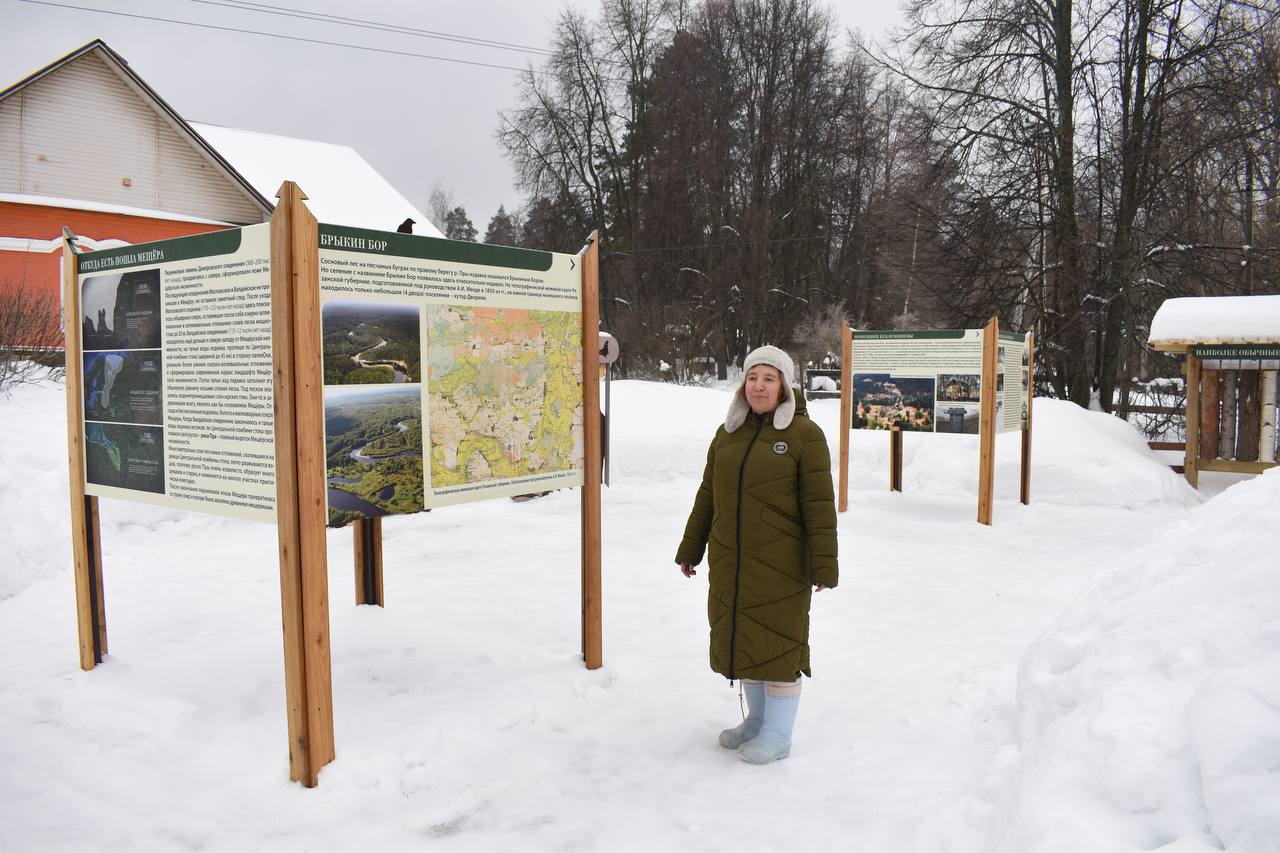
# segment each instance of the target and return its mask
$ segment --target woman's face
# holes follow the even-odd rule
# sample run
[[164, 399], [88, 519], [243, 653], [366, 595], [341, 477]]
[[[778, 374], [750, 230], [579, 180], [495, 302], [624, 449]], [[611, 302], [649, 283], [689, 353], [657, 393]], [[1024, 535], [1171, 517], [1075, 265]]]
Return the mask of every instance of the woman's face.
[[781, 374], [777, 369], [766, 365], [755, 365], [747, 372], [744, 387], [744, 391], [748, 403], [753, 412], [758, 415], [766, 414], [775, 410], [781, 401], [783, 390]]

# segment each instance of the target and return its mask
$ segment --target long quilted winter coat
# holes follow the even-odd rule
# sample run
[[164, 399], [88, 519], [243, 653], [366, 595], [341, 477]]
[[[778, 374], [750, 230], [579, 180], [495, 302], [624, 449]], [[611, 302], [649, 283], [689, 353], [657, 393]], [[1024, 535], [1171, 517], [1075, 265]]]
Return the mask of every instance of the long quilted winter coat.
[[813, 584], [838, 585], [836, 521], [829, 452], [822, 430], [808, 418], [802, 395], [792, 389], [797, 408], [791, 423], [782, 431], [773, 426], [773, 414], [747, 414], [745, 422], [731, 433], [721, 425], [711, 443], [703, 478], [675, 562], [697, 565], [709, 545], [709, 564], [710, 668], [728, 678], [792, 682], [801, 673], [811, 676], [809, 656], [809, 611]]

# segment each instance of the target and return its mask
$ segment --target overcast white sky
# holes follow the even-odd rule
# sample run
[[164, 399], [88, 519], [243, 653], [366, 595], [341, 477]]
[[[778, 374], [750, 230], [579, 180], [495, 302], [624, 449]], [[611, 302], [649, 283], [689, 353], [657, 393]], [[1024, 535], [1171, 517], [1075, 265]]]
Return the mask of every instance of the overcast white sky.
[[[93, 38], [102, 38], [186, 119], [352, 146], [421, 210], [436, 181], [452, 191], [456, 203], [464, 205], [481, 235], [500, 203], [514, 210], [525, 201], [514, 185], [511, 167], [494, 139], [498, 112], [515, 106], [517, 72], [201, 28], [68, 8], [72, 6], [202, 23], [516, 67], [539, 61], [539, 55], [306, 21], [238, 8], [239, 0], [48, 0], [57, 6], [0, 0], [0, 87], [5, 87]], [[553, 21], [562, 8], [576, 7], [594, 15], [597, 3], [559, 0], [467, 0], [458, 3], [417, 0], [265, 0], [257, 5], [306, 10], [542, 49], [548, 47]], [[840, 0], [831, 4], [843, 29], [857, 28], [873, 38], [900, 22], [896, 0]]]

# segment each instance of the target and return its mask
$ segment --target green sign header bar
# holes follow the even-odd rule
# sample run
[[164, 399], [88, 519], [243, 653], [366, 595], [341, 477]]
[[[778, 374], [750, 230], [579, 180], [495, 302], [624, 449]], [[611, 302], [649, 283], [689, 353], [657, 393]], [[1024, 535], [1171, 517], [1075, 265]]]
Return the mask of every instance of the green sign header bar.
[[879, 330], [868, 331], [854, 330], [852, 334], [855, 341], [878, 340], [921, 340], [962, 339], [967, 334], [967, 330], [939, 330], [917, 331]]
[[319, 249], [413, 258], [537, 271], [547, 271], [552, 267], [553, 254], [549, 252], [390, 232], [378, 231], [325, 224], [319, 224]]
[[77, 269], [80, 274], [103, 272], [132, 267], [172, 262], [233, 253], [239, 249], [241, 242], [241, 228], [232, 228], [223, 230], [190, 236], [84, 253], [77, 257]]
[[1192, 352], [1196, 357], [1214, 359], [1241, 359], [1248, 360], [1280, 358], [1280, 344], [1211, 345], [1205, 344], [1200, 344], [1192, 346]]

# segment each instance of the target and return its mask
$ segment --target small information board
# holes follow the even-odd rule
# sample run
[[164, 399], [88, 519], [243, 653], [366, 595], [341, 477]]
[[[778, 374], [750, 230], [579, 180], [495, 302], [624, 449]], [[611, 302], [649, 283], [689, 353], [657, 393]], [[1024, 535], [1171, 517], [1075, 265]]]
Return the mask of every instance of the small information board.
[[848, 429], [890, 430], [890, 490], [901, 491], [903, 432], [920, 432], [978, 435], [981, 442], [979, 480], [979, 522], [990, 524], [993, 493], [995, 433], [1021, 430], [1023, 437], [1020, 495], [1023, 503], [1029, 502], [1033, 335], [1000, 331], [995, 317], [983, 329], [900, 331], [896, 330], [853, 331], [842, 322], [842, 436], [840, 454], [839, 510], [847, 509], [848, 473]]

